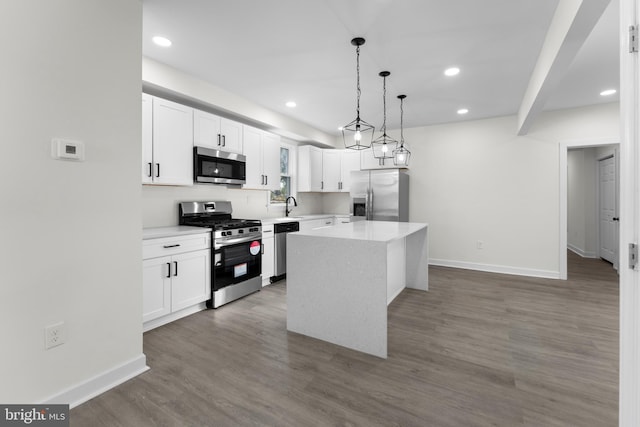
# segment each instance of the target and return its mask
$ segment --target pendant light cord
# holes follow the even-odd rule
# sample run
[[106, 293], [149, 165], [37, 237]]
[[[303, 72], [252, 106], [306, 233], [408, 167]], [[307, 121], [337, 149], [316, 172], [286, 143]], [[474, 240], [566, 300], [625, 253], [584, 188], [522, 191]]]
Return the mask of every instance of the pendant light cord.
[[402, 148], [404, 143], [403, 130], [403, 99], [401, 99], [401, 104], [400, 108], [401, 114], [401, 148]]
[[383, 120], [382, 131], [383, 135], [386, 135], [386, 76], [384, 76], [383, 79]]
[[359, 62], [360, 50], [360, 46], [359, 44], [356, 48], [357, 58], [357, 109], [357, 120], [359, 123], [360, 119], [360, 97], [361, 93], [360, 84], [360, 66]]

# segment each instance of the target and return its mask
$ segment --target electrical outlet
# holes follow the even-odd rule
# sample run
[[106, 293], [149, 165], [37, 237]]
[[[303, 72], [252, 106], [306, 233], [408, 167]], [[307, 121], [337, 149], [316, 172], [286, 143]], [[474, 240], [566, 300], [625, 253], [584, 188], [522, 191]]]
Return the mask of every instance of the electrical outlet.
[[484, 246], [484, 242], [480, 240], [479, 239], [476, 243], [476, 247], [478, 250], [482, 250]]
[[45, 348], [47, 349], [63, 344], [66, 340], [66, 328], [64, 322], [59, 322], [45, 327]]

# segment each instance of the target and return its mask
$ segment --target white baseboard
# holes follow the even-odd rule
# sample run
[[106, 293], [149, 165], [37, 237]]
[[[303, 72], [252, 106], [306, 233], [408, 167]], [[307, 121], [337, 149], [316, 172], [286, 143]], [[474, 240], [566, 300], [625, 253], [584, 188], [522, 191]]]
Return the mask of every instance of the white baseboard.
[[146, 357], [143, 353], [135, 358], [112, 368], [85, 381], [67, 389], [45, 400], [42, 404], [68, 404], [73, 408], [127, 381], [148, 370], [149, 368], [146, 364]]
[[597, 254], [594, 252], [588, 252], [570, 244], [567, 244], [567, 249], [584, 258], [597, 258]]
[[467, 262], [450, 260], [434, 259], [429, 259], [429, 265], [433, 265], [488, 272], [524, 276], [555, 279], [559, 279], [560, 275], [558, 271], [552, 271], [532, 269], [527, 269], [523, 268], [497, 265], [484, 264]]

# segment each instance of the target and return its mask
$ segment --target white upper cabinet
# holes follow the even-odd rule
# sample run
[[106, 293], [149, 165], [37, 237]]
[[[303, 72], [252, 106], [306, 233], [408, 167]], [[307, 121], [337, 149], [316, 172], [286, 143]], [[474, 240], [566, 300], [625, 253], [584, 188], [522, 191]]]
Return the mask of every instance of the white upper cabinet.
[[322, 191], [329, 192], [340, 192], [341, 174], [341, 160], [342, 152], [339, 150], [322, 150]]
[[281, 138], [277, 135], [271, 134], [266, 132], [262, 132], [263, 165], [263, 172], [265, 176], [265, 186], [267, 190], [275, 191], [280, 189], [280, 146]]
[[142, 163], [141, 167], [142, 177], [142, 183], [152, 183], [153, 171], [154, 171], [153, 156], [153, 135], [152, 131], [153, 119], [153, 97], [147, 94], [142, 94]]
[[298, 191], [303, 192], [348, 192], [350, 188], [350, 172], [354, 170], [360, 170], [360, 152], [351, 150], [322, 149], [312, 146], [300, 146], [298, 149]]
[[323, 189], [323, 150], [313, 146], [307, 145], [298, 147], [298, 192], [321, 192]]
[[351, 180], [350, 175], [352, 171], [359, 171], [361, 158], [360, 157], [360, 152], [355, 150], [343, 150], [341, 157], [341, 173], [340, 192], [349, 192]]
[[246, 182], [242, 188], [270, 190], [274, 191], [280, 189], [280, 137], [276, 135], [245, 125], [242, 130], [243, 140], [243, 150], [246, 157]]
[[193, 179], [193, 112], [192, 108], [166, 100], [143, 94], [142, 98], [143, 128], [142, 143], [142, 182], [149, 184], [172, 185], [193, 185]]
[[207, 112], [199, 110], [194, 110], [193, 124], [194, 134], [193, 146], [200, 146], [223, 151], [242, 154], [242, 124], [228, 119], [223, 118]]

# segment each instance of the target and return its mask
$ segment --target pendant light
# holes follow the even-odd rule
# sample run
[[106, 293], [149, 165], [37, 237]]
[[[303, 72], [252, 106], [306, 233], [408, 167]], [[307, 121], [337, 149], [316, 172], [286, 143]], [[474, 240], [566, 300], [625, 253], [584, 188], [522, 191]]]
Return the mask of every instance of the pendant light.
[[394, 165], [399, 166], [408, 166], [411, 153], [409, 150], [404, 147], [403, 126], [403, 101], [406, 97], [406, 95], [398, 95], [398, 99], [400, 99], [401, 123], [401, 133], [400, 146], [393, 151]]
[[357, 114], [356, 119], [342, 127], [343, 140], [346, 148], [348, 149], [361, 150], [366, 149], [371, 147], [371, 142], [366, 142], [371, 140], [373, 136], [374, 128], [375, 127], [360, 119], [360, 97], [361, 93], [360, 84], [360, 66], [359, 64], [360, 48], [365, 42], [364, 38], [358, 37], [351, 40], [351, 44], [356, 46], [357, 64], [356, 70], [357, 72]]
[[394, 157], [393, 153], [396, 149], [398, 145], [397, 141], [389, 137], [386, 133], [386, 78], [390, 75], [390, 71], [381, 71], [378, 76], [383, 77], [383, 123], [381, 129], [382, 135], [372, 141], [372, 150], [375, 158], [379, 159], [380, 163], [383, 165], [385, 159], [390, 159]]

